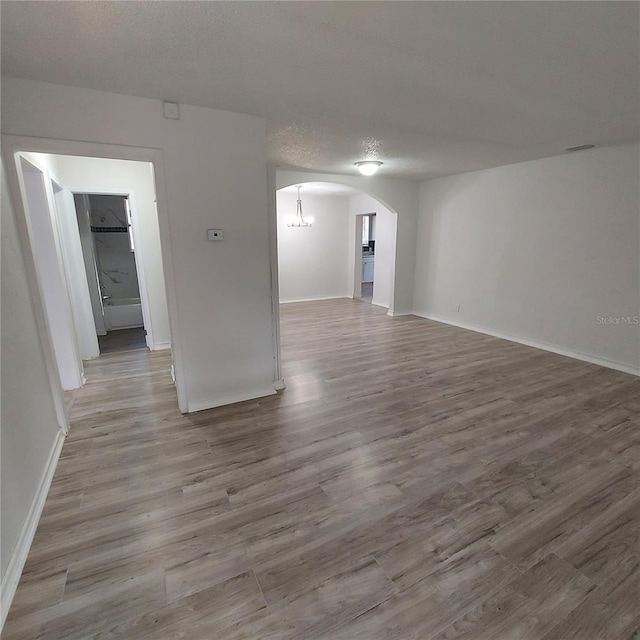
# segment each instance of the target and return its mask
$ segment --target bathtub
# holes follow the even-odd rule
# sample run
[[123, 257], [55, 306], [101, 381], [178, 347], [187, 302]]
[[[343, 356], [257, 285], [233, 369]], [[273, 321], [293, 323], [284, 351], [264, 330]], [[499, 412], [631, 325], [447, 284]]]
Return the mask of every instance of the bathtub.
[[141, 303], [139, 298], [122, 298], [118, 299], [109, 299], [104, 301], [104, 314], [105, 326], [107, 331], [139, 327], [144, 327]]

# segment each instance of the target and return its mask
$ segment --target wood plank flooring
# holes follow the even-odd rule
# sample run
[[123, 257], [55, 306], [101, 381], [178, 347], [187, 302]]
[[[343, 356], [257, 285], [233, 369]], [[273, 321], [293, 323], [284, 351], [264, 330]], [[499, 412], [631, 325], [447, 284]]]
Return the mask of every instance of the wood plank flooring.
[[288, 389], [277, 396], [185, 416], [179, 415], [166, 352], [136, 351], [106, 355], [86, 365], [88, 384], [73, 398], [72, 426], [3, 635], [4, 639], [371, 640], [630, 640], [640, 637], [640, 382], [639, 378], [472, 332], [413, 317], [388, 318], [383, 309], [357, 301], [341, 300], [284, 305], [282, 309], [283, 358]]
[[98, 338], [100, 353], [103, 354], [147, 348], [145, 330], [142, 326], [137, 328], [112, 330], [105, 335]]

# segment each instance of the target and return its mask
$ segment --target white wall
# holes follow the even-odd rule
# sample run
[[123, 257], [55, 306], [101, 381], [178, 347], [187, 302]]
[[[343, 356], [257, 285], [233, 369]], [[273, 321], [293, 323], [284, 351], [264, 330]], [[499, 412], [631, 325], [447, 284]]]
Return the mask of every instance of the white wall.
[[1, 420], [0, 424], [1, 456], [1, 490], [2, 512], [0, 536], [0, 562], [2, 574], [2, 617], [6, 616], [6, 607], [12, 596], [23, 565], [17, 556], [21, 554], [23, 562], [30, 541], [25, 538], [30, 510], [36, 523], [38, 515], [31, 507], [37, 499], [43, 475], [57, 442], [61, 439], [61, 426], [47, 372], [47, 366], [31, 296], [24, 258], [17, 232], [13, 207], [9, 196], [3, 167], [2, 171], [1, 234], [1, 359]]
[[[389, 310], [392, 315], [399, 315], [411, 313], [413, 305], [413, 278], [415, 266], [415, 254], [416, 246], [415, 237], [418, 214], [418, 205], [420, 185], [415, 181], [337, 174], [327, 174], [303, 171], [276, 171], [276, 188], [280, 189], [287, 186], [309, 182], [333, 182], [349, 186], [371, 196], [397, 215], [396, 252], [396, 265], [394, 279], [393, 300]], [[350, 291], [354, 290], [352, 284]]]
[[[170, 346], [170, 329], [161, 248], [160, 235], [155, 200], [155, 185], [153, 179], [152, 165], [148, 163], [118, 160], [56, 155], [55, 160], [55, 169], [60, 180], [69, 188], [76, 192], [112, 193], [117, 192], [132, 193], [133, 197], [130, 202], [132, 217], [138, 223], [135, 230], [141, 232], [136, 235], [141, 245], [136, 261], [141, 259], [149, 305], [149, 315], [154, 343], [159, 347]], [[140, 285], [144, 284], [141, 278]]]
[[277, 191], [277, 201], [278, 257], [280, 302], [301, 300], [347, 297], [351, 294], [348, 287], [349, 265], [349, 197], [304, 194], [304, 187], [301, 191], [304, 217], [312, 216], [314, 220], [312, 227], [287, 228], [287, 220], [296, 213], [297, 193]]
[[23, 174], [23, 186], [28, 212], [29, 225], [39, 289], [48, 318], [51, 337], [62, 388], [66, 390], [76, 389], [82, 386], [82, 363], [76, 339], [75, 325], [62, 261], [59, 231], [55, 216], [55, 208], [49, 175], [46, 169], [38, 167], [24, 157], [19, 160]]
[[99, 348], [96, 332], [96, 327], [93, 319], [90, 294], [84, 266], [84, 261], [73, 194], [59, 185], [53, 189], [56, 206], [56, 215], [60, 236], [63, 262], [74, 321], [77, 343], [81, 357], [84, 361], [99, 356]]
[[[130, 147], [158, 150], [162, 158], [160, 173], [163, 210], [168, 212], [168, 223], [160, 231], [168, 238], [164, 263], [173, 265], [170, 282], [175, 283], [170, 311], [172, 341], [180, 355], [175, 361], [182, 410], [195, 410], [273, 392], [275, 373], [271, 307], [264, 119], [181, 104], [181, 120], [164, 120], [160, 101], [3, 77], [2, 82], [2, 133], [45, 139], [32, 150], [61, 152], [77, 143], [55, 144], [56, 140], [111, 144]], [[226, 235], [223, 243], [211, 243], [206, 240], [206, 228], [222, 228]]]
[[395, 275], [396, 241], [396, 224], [397, 216], [386, 207], [367, 194], [360, 194], [350, 197], [350, 211], [352, 219], [350, 233], [351, 241], [355, 243], [355, 223], [352, 218], [359, 214], [376, 213], [374, 235], [375, 245], [373, 293], [372, 303], [381, 306], [388, 308], [392, 306]]
[[640, 316], [640, 168], [638, 144], [597, 149], [426, 182], [422, 184], [417, 242], [414, 307], [417, 313], [536, 342], [632, 370], [640, 367], [640, 325], [607, 323], [598, 319]]

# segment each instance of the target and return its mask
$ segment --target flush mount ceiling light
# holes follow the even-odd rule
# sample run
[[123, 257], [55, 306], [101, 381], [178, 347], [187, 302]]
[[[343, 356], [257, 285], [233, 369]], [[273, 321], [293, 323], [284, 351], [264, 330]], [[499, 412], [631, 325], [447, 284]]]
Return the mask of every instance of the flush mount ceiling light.
[[296, 186], [298, 194], [297, 196], [296, 211], [296, 215], [290, 218], [286, 225], [289, 227], [308, 227], [312, 226], [313, 218], [311, 217], [304, 218], [302, 211], [302, 203], [300, 193], [301, 186]]
[[380, 167], [383, 163], [379, 161], [369, 160], [355, 162], [355, 166], [359, 169], [360, 173], [366, 176], [370, 176], [376, 173]]

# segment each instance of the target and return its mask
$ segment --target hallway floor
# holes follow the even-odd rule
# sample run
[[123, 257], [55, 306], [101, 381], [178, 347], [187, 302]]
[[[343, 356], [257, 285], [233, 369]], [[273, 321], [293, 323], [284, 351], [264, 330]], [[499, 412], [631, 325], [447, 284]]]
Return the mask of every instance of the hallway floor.
[[364, 302], [371, 303], [373, 295], [373, 282], [368, 283], [362, 283], [361, 288], [361, 300]]
[[3, 636], [4, 640], [47, 639], [330, 640], [632, 640], [640, 629], [640, 558], [640, 380], [635, 377], [477, 333], [410, 316], [390, 318], [382, 308], [347, 299], [283, 305], [281, 313], [286, 390], [278, 396], [181, 416], [169, 372], [169, 352], [133, 351], [106, 355], [86, 366], [88, 384], [75, 395], [71, 427]]
[[145, 328], [141, 327], [137, 328], [113, 330], [108, 332], [103, 336], [98, 336], [99, 347], [101, 354], [112, 353], [122, 351], [128, 351], [138, 349], [147, 349]]

